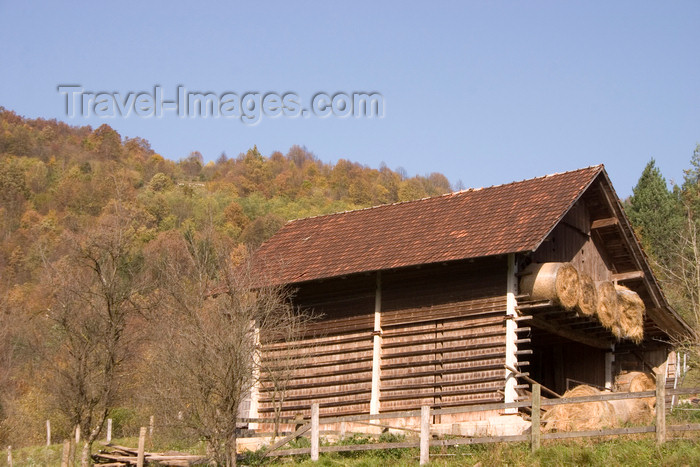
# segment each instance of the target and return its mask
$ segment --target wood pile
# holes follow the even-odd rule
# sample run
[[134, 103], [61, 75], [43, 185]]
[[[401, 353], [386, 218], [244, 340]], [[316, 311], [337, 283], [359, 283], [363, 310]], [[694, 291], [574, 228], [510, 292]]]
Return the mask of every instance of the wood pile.
[[[102, 467], [112, 467], [133, 466], [137, 465], [138, 449], [114, 445], [108, 445], [104, 450], [92, 455], [95, 465]], [[172, 451], [165, 452], [144, 452], [144, 465], [169, 466], [178, 467], [185, 466], [189, 466], [201, 463], [206, 459], [202, 456]]]

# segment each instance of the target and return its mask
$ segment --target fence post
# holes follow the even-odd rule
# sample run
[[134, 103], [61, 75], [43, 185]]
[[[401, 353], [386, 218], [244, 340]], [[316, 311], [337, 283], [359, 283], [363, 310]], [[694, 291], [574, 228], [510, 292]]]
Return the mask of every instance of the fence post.
[[318, 461], [319, 457], [319, 404], [314, 402], [311, 406], [311, 447], [310, 452], [312, 461]]
[[154, 415], [151, 415], [149, 419], [149, 440], [152, 444], [152, 440], [154, 431]]
[[46, 426], [47, 438], [46, 445], [49, 446], [51, 445], [51, 429], [50, 420], [47, 419], [46, 422]]
[[13, 467], [12, 448], [13, 447], [9, 446], [7, 448], [7, 462], [9, 467]]
[[665, 373], [659, 372], [656, 375], [656, 444], [663, 444], [666, 440], [666, 421], [665, 417], [666, 413], [665, 406]]
[[541, 386], [538, 384], [532, 384], [532, 396], [531, 419], [531, 449], [534, 453], [540, 446], [540, 438], [541, 432], [540, 419], [541, 397]]
[[71, 444], [70, 440], [66, 439], [63, 443], [63, 449], [61, 463], [61, 467], [68, 467], [70, 458]]
[[107, 421], [107, 425], [106, 442], [108, 444], [110, 444], [112, 439], [112, 420], [110, 417]]
[[430, 429], [430, 406], [422, 406], [421, 409], [420, 440], [420, 465], [423, 465], [429, 463]]
[[145, 441], [147, 429], [146, 427], [141, 427], [139, 437], [137, 457], [137, 467], [144, 467], [145, 447]]
[[347, 430], [345, 421], [341, 421], [340, 426], [340, 432], [339, 436], [342, 441], [345, 438], [346, 434], [346, 430]]

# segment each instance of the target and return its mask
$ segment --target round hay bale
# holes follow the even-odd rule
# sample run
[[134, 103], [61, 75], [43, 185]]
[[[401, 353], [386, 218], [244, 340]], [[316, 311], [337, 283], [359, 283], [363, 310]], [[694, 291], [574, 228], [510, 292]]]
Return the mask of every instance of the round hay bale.
[[[583, 431], [594, 430], [606, 427], [611, 427], [617, 425], [617, 418], [612, 404], [606, 401], [558, 405], [554, 406], [543, 415], [542, 419], [545, 423], [544, 432], [555, 431]], [[582, 397], [603, 394], [599, 390], [587, 385], [580, 385], [566, 392], [562, 397], [565, 398]]]
[[617, 285], [616, 289], [618, 301], [618, 307], [619, 321], [623, 336], [628, 338], [638, 344], [643, 340], [644, 334], [644, 325], [645, 307], [644, 303], [637, 293], [621, 285]]
[[621, 425], [629, 422], [633, 418], [633, 414], [635, 411], [635, 400], [626, 399], [624, 400], [615, 400], [609, 401], [613, 409], [616, 418], [617, 423]]
[[589, 316], [595, 316], [597, 305], [597, 290], [595, 282], [592, 280], [591, 276], [585, 273], [579, 273], [580, 293], [577, 305], [577, 309], [582, 315]]
[[572, 309], [578, 304], [580, 290], [578, 270], [569, 263], [532, 263], [525, 269], [520, 281], [520, 289], [521, 293], [528, 293], [533, 300], [551, 300], [561, 305], [568, 310]]
[[[655, 397], [650, 398], [621, 400], [613, 403], [614, 408], [619, 421], [622, 423], [644, 424], [650, 422], [654, 415], [655, 401]], [[651, 374], [637, 371], [620, 373], [615, 379], [614, 392], [632, 392], [649, 391], [654, 390], [656, 386], [654, 378]]]
[[[654, 415], [656, 400], [655, 397], [629, 400], [632, 406], [630, 420], [631, 423], [640, 423], [645, 424], [651, 421]], [[629, 392], [633, 392], [652, 391], [656, 389], [656, 383], [654, 377], [648, 373], [635, 372], [637, 373], [630, 383]]]
[[655, 379], [652, 375], [648, 373], [638, 372], [632, 372], [636, 375], [631, 379], [628, 391], [631, 392], [636, 392], [651, 391], [656, 389], [656, 384]]
[[613, 392], [630, 392], [630, 387], [632, 380], [645, 373], [638, 371], [623, 371], [615, 377], [613, 388]]
[[612, 331], [618, 338], [623, 336], [619, 325], [618, 297], [615, 287], [612, 282], [606, 281], [596, 283], [597, 291], [597, 305], [596, 310], [598, 318], [602, 325]]

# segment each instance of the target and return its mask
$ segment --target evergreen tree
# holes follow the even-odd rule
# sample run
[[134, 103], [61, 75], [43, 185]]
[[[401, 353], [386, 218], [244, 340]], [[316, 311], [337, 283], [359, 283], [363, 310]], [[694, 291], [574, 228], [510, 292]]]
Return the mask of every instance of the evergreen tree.
[[670, 254], [672, 243], [682, 222], [682, 210], [676, 196], [669, 190], [665, 179], [656, 165], [655, 160], [652, 158], [645, 168], [637, 184], [633, 189], [633, 194], [628, 201], [627, 213], [647, 253], [657, 262], [664, 267], [668, 267], [672, 260]]

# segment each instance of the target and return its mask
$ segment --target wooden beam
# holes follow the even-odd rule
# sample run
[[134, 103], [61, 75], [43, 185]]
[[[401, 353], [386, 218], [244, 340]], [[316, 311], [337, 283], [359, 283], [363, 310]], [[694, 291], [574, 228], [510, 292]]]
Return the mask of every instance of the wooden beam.
[[593, 230], [600, 229], [606, 227], [617, 225], [619, 224], [619, 221], [617, 217], [614, 217], [610, 218], [606, 218], [594, 220], [591, 225], [591, 229]]
[[531, 325], [539, 328], [564, 338], [587, 345], [592, 347], [606, 350], [610, 349], [612, 341], [610, 340], [597, 338], [583, 334], [577, 333], [568, 328], [555, 326], [544, 320], [535, 318], [531, 321]]
[[542, 385], [535, 380], [529, 377], [529, 374], [520, 372], [513, 368], [506, 365], [504, 366], [517, 375], [518, 378], [521, 378], [530, 383], [534, 386], [534, 385], [538, 385], [539, 387], [557, 398], [561, 398], [561, 395], [546, 387]]
[[645, 279], [645, 273], [640, 270], [636, 271], [632, 271], [623, 273], [612, 274], [611, 279], [614, 281], [624, 281], [638, 279]]
[[265, 457], [273, 455], [272, 453], [289, 442], [290, 441], [299, 437], [311, 430], [311, 424], [307, 423], [299, 428], [294, 432], [278, 441], [271, 446], [269, 448], [264, 455]]
[[532, 387], [532, 398], [531, 421], [531, 449], [533, 453], [538, 450], [540, 446], [541, 433], [540, 416], [541, 388], [539, 384], [534, 384]]

